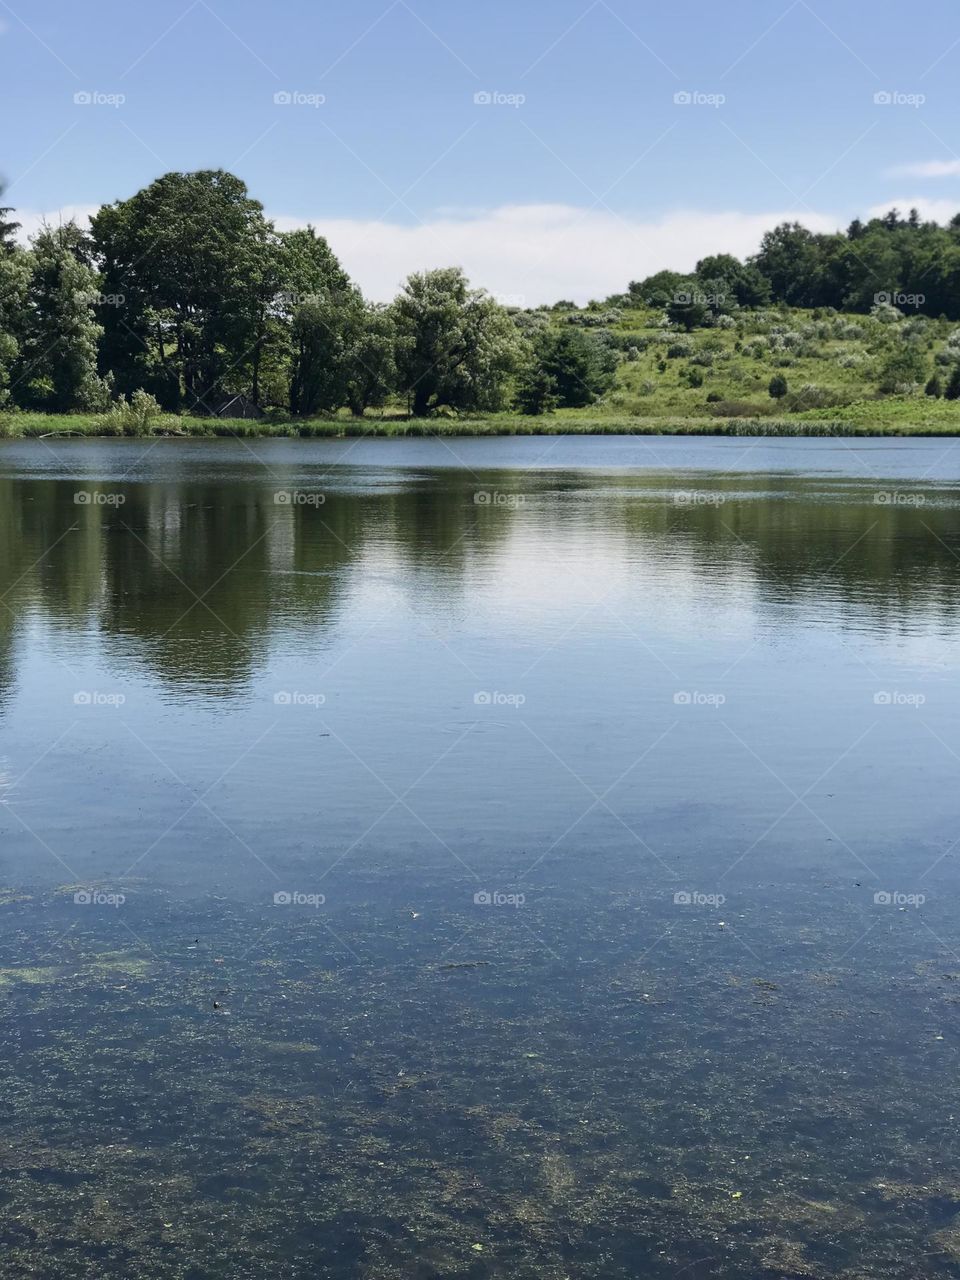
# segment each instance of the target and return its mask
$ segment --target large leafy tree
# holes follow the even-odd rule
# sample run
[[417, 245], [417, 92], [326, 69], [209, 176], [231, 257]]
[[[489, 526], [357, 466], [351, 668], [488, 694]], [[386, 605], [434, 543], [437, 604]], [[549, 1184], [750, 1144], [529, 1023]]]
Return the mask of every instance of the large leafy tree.
[[104, 295], [125, 300], [103, 316], [106, 329], [105, 357], [113, 366], [122, 365], [122, 385], [145, 378], [160, 382], [170, 398], [195, 411], [208, 411], [224, 391], [235, 388], [230, 378], [238, 369], [255, 370], [264, 338], [265, 318], [277, 270], [272, 232], [259, 202], [251, 198], [243, 181], [221, 169], [191, 173], [169, 172], [129, 199], [103, 208], [93, 219], [94, 243], [103, 261]]
[[401, 389], [409, 396], [415, 416], [425, 416], [431, 409], [444, 406], [465, 410], [492, 410], [502, 407], [506, 396], [508, 379], [520, 360], [521, 344], [518, 331], [509, 314], [482, 290], [472, 290], [461, 268], [445, 268], [410, 275], [391, 312], [397, 333], [397, 365]]
[[33, 238], [24, 319], [24, 334], [16, 371], [18, 381], [24, 385], [24, 400], [52, 413], [104, 408], [109, 396], [109, 383], [97, 374], [97, 349], [102, 330], [94, 315], [98, 299], [98, 276], [89, 264], [90, 246], [87, 235], [72, 222], [58, 228], [45, 227]]

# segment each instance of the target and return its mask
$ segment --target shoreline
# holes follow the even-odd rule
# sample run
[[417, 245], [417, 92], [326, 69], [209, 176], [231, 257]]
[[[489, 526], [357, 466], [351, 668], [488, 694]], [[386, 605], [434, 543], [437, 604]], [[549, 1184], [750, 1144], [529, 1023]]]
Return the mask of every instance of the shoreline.
[[514, 416], [454, 419], [320, 419], [301, 422], [281, 420], [174, 419], [145, 432], [118, 432], [88, 417], [25, 415], [21, 424], [16, 415], [0, 422], [0, 441], [100, 439], [229, 439], [468, 438], [526, 436], [689, 436], [775, 438], [960, 438], [960, 414], [956, 422], [940, 424], [895, 422], [871, 424], [844, 419], [828, 420], [753, 418], [722, 419], [708, 418], [591, 419], [567, 417], [518, 419]]

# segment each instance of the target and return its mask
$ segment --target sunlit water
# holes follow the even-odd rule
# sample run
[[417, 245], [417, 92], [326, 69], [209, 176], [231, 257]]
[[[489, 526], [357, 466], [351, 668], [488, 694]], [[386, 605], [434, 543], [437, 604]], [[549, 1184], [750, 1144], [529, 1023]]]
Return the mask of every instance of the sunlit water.
[[960, 447], [952, 442], [527, 438], [447, 441], [45, 442], [0, 445], [0, 1107], [0, 1241], [5, 1275], [156, 1277], [770, 1277], [960, 1277], [960, 1176], [954, 1170], [959, 1063]]

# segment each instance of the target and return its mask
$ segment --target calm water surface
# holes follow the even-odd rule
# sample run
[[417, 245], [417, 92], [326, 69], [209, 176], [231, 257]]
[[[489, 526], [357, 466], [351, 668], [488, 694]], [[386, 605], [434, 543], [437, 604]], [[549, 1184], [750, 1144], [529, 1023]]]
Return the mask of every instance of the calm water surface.
[[960, 444], [949, 441], [558, 439], [299, 442], [3, 442], [0, 457], [0, 1231], [4, 1275], [66, 1277], [613, 1278], [960, 1277], [960, 1174], [955, 1166], [960, 1068], [960, 615]]

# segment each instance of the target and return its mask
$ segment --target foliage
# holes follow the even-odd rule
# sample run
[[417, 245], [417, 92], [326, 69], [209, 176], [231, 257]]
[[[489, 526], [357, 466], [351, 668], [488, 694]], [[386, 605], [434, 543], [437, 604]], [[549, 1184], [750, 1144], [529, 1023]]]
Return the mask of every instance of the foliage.
[[462, 270], [456, 267], [411, 274], [391, 310], [397, 336], [397, 362], [400, 390], [410, 398], [414, 416], [421, 417], [439, 406], [468, 410], [494, 410], [503, 406], [507, 376], [519, 365], [520, 337], [508, 313], [482, 290], [471, 290]]
[[109, 399], [109, 383], [97, 374], [97, 351], [102, 329], [96, 320], [97, 276], [88, 264], [89, 242], [73, 222], [56, 229], [46, 227], [33, 237], [23, 330], [23, 339], [16, 368], [17, 381], [22, 384], [25, 404], [52, 412], [100, 409]]

